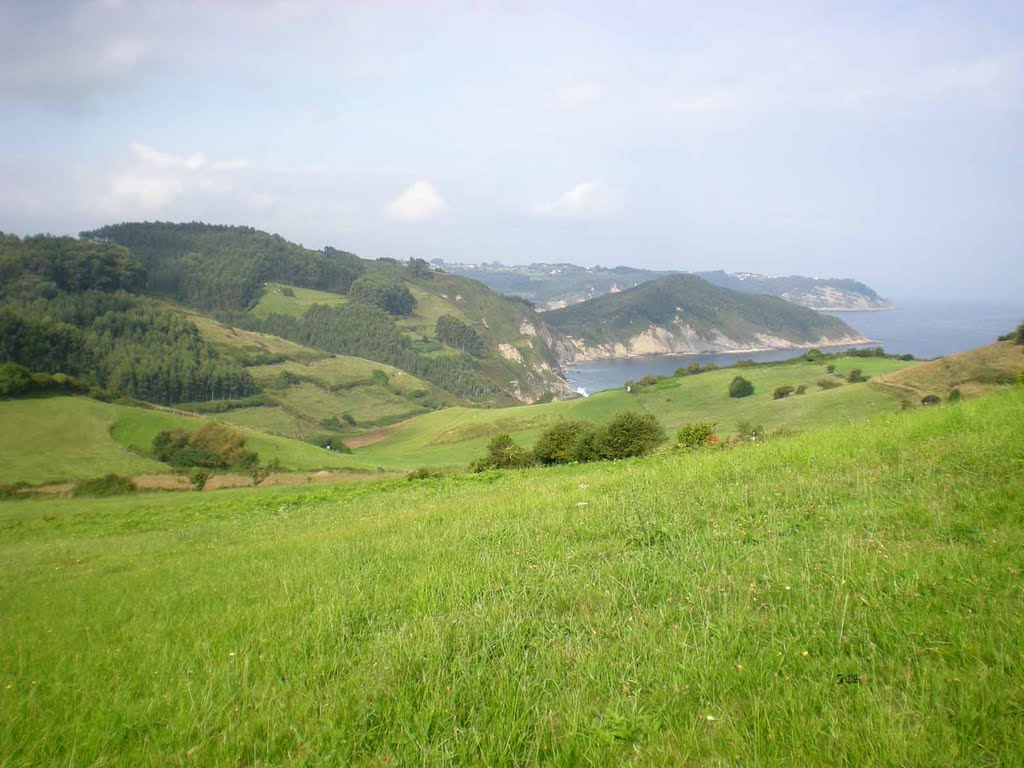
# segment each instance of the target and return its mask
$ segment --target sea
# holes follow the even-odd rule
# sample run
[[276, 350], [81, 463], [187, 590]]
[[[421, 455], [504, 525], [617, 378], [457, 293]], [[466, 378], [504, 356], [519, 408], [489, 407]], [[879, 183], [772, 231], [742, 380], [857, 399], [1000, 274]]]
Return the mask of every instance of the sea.
[[[882, 346], [888, 353], [913, 355], [919, 359], [929, 359], [968, 350], [991, 342], [1014, 329], [1024, 320], [1024, 302], [917, 299], [896, 300], [896, 310], [878, 311], [830, 312], [871, 340], [869, 347]], [[695, 362], [727, 366], [739, 359], [752, 359], [758, 362], [778, 361], [801, 355], [798, 350], [776, 350], [756, 353], [723, 353], [653, 356], [570, 364], [566, 370], [566, 377], [571, 386], [583, 395], [619, 387], [629, 380], [635, 380], [647, 375], [671, 375], [677, 369]]]

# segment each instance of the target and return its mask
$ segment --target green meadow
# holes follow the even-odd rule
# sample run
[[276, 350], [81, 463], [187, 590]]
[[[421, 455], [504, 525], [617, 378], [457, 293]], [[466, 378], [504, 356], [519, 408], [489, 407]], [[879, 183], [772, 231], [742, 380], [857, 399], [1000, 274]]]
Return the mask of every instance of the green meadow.
[[[154, 438], [160, 431], [177, 427], [198, 428], [204, 420], [161, 409], [148, 409], [105, 403], [84, 397], [55, 396], [0, 401], [0, 427], [9, 438], [0, 442], [0, 483], [27, 483], [33, 485], [96, 477], [111, 473], [129, 476], [169, 472], [168, 466], [147, 456]], [[257, 452], [263, 464], [278, 459], [283, 469], [312, 470], [352, 467], [351, 457], [327, 451], [314, 445], [245, 429], [247, 448]]]
[[[733, 434], [743, 421], [772, 430], [806, 431], [831, 424], [852, 422], [876, 413], [895, 412], [902, 406], [900, 393], [865, 383], [849, 384], [844, 378], [853, 368], [860, 368], [865, 376], [876, 376], [902, 370], [917, 363], [883, 358], [842, 358], [827, 362], [835, 365], [835, 374], [826, 373], [825, 363], [812, 363], [801, 359], [769, 365], [722, 369], [679, 378], [671, 377], [627, 393], [624, 388], [601, 392], [584, 399], [497, 409], [452, 408], [420, 416], [389, 432], [385, 438], [355, 452], [356, 459], [370, 464], [406, 470], [421, 466], [461, 466], [483, 454], [489, 438], [506, 431], [525, 447], [530, 447], [543, 429], [561, 418], [581, 418], [603, 423], [622, 411], [636, 409], [654, 413], [670, 431], [685, 423], [703, 420], [713, 421], [720, 436]], [[738, 374], [752, 381], [756, 392], [747, 398], [731, 398], [728, 394], [729, 382]], [[779, 385], [807, 386], [807, 393], [774, 401], [772, 394]], [[834, 389], [820, 390], [815, 383], [824, 377], [839, 384]]]
[[1024, 560], [1024, 388], [987, 397], [873, 418], [751, 445], [611, 463], [320, 488], [262, 488], [199, 494], [139, 495], [106, 500], [40, 499], [0, 502], [0, 766], [332, 765], [617, 765], [900, 766], [1021, 765], [1024, 761]]

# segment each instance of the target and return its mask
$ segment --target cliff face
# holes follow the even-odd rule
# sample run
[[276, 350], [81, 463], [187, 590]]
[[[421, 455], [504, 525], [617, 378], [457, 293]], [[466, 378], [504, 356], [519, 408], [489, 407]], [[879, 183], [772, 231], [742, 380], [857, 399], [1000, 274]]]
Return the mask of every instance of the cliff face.
[[652, 326], [643, 332], [622, 341], [593, 344], [567, 336], [567, 344], [560, 349], [560, 358], [563, 363], [579, 362], [658, 355], [673, 355], [730, 352], [750, 352], [785, 349], [801, 349], [815, 347], [842, 346], [869, 343], [868, 339], [856, 333], [839, 336], [824, 336], [812, 341], [798, 342], [764, 333], [742, 340], [732, 338], [719, 331], [700, 336], [692, 327], [683, 325], [673, 329]]

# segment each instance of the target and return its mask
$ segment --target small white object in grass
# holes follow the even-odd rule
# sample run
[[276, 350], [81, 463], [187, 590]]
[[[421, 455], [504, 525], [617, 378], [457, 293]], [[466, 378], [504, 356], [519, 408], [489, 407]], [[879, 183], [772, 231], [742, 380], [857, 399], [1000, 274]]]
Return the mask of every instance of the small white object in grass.
[[716, 721], [718, 718], [712, 715], [707, 715], [706, 718], [709, 721]]
[[581, 507], [588, 506], [588, 502], [584, 501], [580, 501], [578, 502], [577, 503], [577, 507]]
[[586, 489], [588, 488], [588, 484], [584, 483], [580, 483], [578, 487], [581, 489]]

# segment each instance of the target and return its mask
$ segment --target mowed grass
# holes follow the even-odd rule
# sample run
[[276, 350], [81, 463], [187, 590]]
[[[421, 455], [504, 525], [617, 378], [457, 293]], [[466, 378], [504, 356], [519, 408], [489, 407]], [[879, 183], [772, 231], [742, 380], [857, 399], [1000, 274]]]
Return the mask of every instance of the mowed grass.
[[89, 501], [0, 502], [0, 617], [0, 760], [5, 765], [616, 765], [901, 766], [1020, 765], [1024, 760], [1024, 610], [1024, 389], [963, 403], [874, 418], [862, 423], [735, 449], [623, 462], [322, 489], [258, 489]]
[[166, 464], [135, 454], [111, 436], [109, 427], [126, 409], [81, 397], [41, 397], [0, 401], [0, 431], [4, 436], [0, 443], [0, 483], [24, 482], [34, 485], [61, 481], [71, 478], [96, 477], [111, 473], [130, 475], [166, 471]]
[[[835, 374], [827, 374], [825, 365], [799, 361], [746, 368], [729, 368], [681, 378], [668, 378], [650, 387], [639, 387], [631, 394], [622, 389], [601, 392], [585, 399], [530, 406], [495, 409], [453, 408], [417, 417], [382, 440], [355, 452], [367, 462], [405, 470], [421, 466], [461, 466], [482, 455], [489, 438], [506, 431], [525, 447], [531, 447], [542, 430], [562, 418], [582, 418], [604, 423], [625, 410], [637, 409], [653, 413], [670, 432], [687, 423], [704, 420], [714, 422], [720, 436], [732, 435], [743, 420], [773, 431], [782, 427], [801, 432], [832, 424], [852, 422], [877, 413], [893, 412], [901, 408], [902, 397], [895, 391], [874, 387], [869, 383], [847, 384], [844, 377], [857, 367], [868, 377], [899, 370], [917, 363], [879, 358], [842, 358], [828, 363], [836, 365]], [[728, 385], [735, 375], [742, 375], [755, 385], [755, 394], [745, 398], [729, 398]], [[775, 401], [771, 395], [777, 387], [807, 385], [808, 393]], [[815, 383], [825, 377], [841, 385], [832, 390], [820, 390]]]
[[[0, 432], [6, 436], [0, 443], [0, 483], [24, 482], [34, 485], [96, 477], [111, 473], [130, 476], [171, 471], [169, 466], [147, 457], [154, 437], [162, 430], [177, 428], [197, 429], [205, 420], [167, 411], [104, 403], [84, 397], [55, 396], [0, 401]], [[345, 468], [366, 463], [306, 443], [243, 428], [248, 448], [257, 452], [263, 464], [277, 459], [284, 469], [307, 470]]]
[[[286, 286], [275, 283], [268, 283], [265, 287], [262, 295], [256, 305], [249, 310], [255, 316], [261, 318], [273, 313], [296, 317], [301, 317], [314, 304], [322, 304], [330, 306], [336, 306], [346, 302], [347, 298], [343, 295], [312, 289], [293, 286]], [[282, 288], [290, 288], [292, 295], [287, 295], [282, 292]]]

